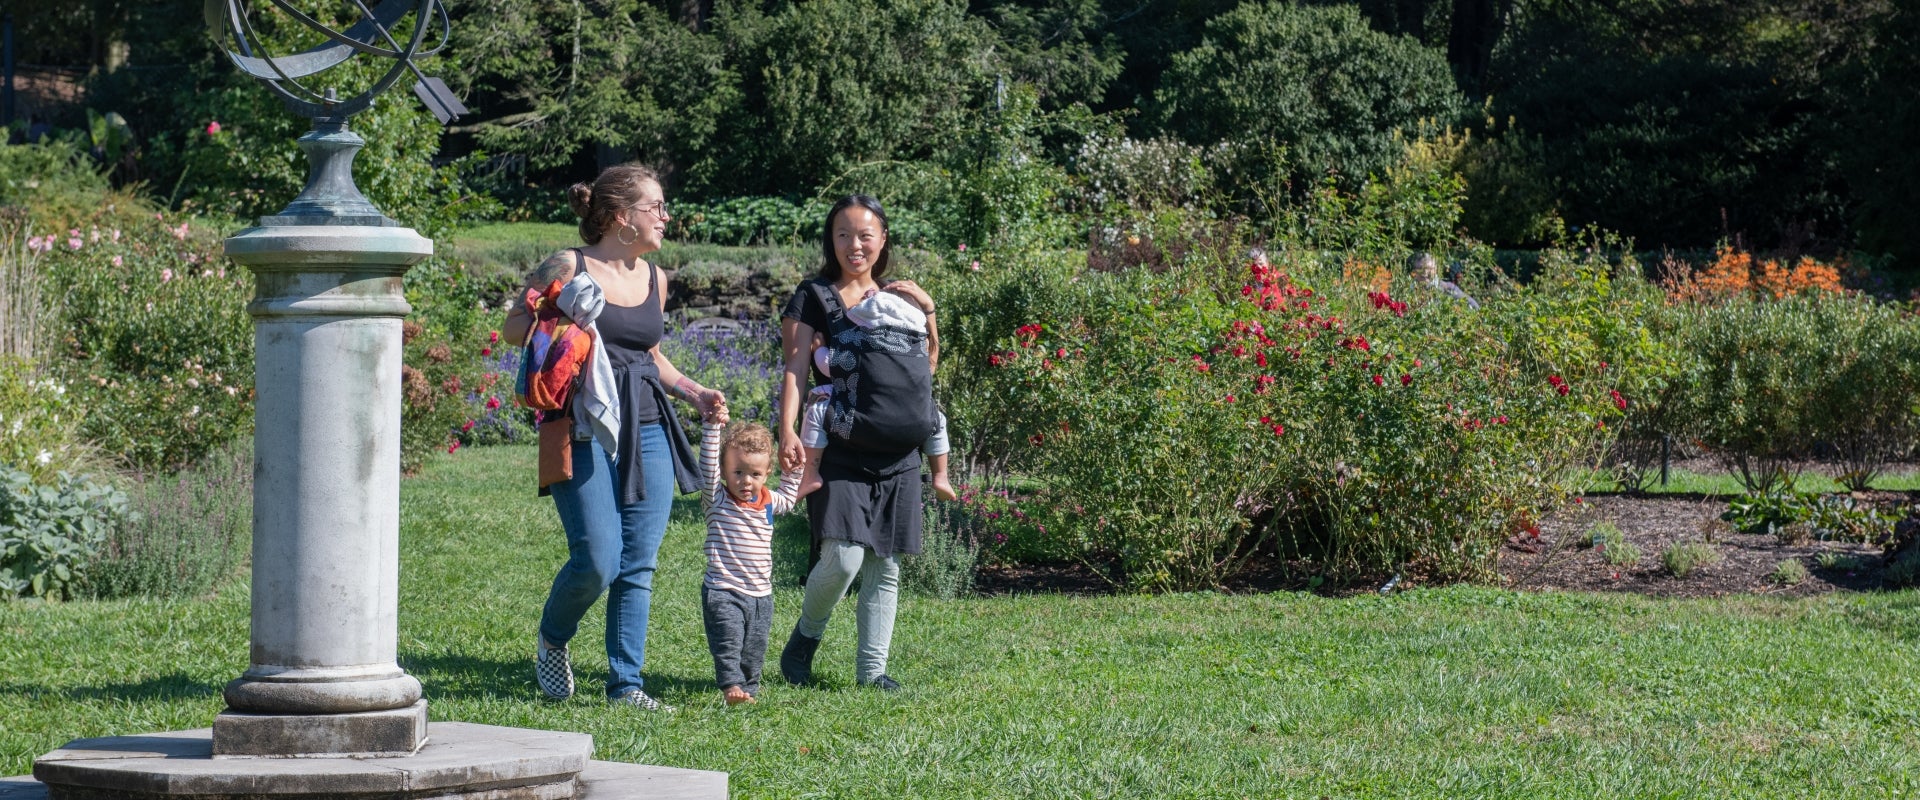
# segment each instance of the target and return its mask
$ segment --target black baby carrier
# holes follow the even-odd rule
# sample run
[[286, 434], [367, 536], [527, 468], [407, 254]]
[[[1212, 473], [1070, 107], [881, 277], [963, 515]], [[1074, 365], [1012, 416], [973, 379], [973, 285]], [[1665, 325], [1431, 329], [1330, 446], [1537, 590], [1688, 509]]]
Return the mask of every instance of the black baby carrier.
[[927, 331], [879, 325], [867, 330], [849, 320], [836, 290], [824, 280], [810, 284], [828, 313], [829, 377], [834, 390], [827, 413], [828, 453], [841, 449], [871, 456], [902, 456], [917, 450], [937, 428], [936, 413], [932, 397]]

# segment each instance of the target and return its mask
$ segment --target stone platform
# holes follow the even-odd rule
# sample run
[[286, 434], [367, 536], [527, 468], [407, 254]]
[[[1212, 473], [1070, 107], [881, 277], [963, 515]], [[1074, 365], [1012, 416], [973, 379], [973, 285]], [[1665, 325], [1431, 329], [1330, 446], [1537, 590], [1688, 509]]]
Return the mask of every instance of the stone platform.
[[295, 800], [378, 798], [433, 800], [559, 800], [719, 799], [728, 797], [726, 773], [591, 761], [591, 736], [453, 722], [430, 723], [427, 743], [414, 756], [383, 758], [214, 758], [210, 729], [77, 740], [36, 760], [33, 777], [0, 779], [0, 800], [182, 800], [249, 797]]

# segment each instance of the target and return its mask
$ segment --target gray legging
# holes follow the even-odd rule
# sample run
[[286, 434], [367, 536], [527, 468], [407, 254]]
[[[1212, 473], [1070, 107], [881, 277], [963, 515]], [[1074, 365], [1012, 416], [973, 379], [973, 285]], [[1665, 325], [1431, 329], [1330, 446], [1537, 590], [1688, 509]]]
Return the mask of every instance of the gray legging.
[[820, 558], [807, 578], [801, 613], [797, 628], [802, 635], [814, 639], [822, 638], [837, 602], [844, 596], [857, 573], [862, 583], [856, 610], [857, 641], [856, 678], [861, 683], [872, 682], [885, 673], [896, 612], [900, 568], [897, 556], [879, 557], [869, 548], [840, 539], [823, 539], [820, 544]]

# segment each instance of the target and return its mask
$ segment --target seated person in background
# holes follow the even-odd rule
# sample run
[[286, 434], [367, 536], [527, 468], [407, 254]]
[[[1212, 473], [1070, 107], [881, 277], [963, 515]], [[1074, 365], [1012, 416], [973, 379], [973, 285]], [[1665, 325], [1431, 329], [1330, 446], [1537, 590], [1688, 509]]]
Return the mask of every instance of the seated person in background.
[[1418, 284], [1434, 289], [1449, 296], [1466, 302], [1469, 308], [1477, 310], [1479, 304], [1454, 282], [1441, 279], [1436, 258], [1431, 253], [1419, 252], [1408, 258], [1408, 270]]

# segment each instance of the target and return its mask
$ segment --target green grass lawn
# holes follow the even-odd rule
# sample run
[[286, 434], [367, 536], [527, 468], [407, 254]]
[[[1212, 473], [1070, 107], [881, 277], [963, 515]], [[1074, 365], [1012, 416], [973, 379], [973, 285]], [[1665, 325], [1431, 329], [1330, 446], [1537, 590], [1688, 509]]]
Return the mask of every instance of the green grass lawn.
[[[483, 272], [501, 274], [517, 280], [543, 259], [557, 251], [582, 244], [576, 226], [569, 224], [521, 222], [479, 225], [455, 231], [443, 247], [452, 256]], [[801, 246], [783, 247], [763, 246], [741, 247], [669, 241], [648, 259], [668, 270], [676, 270], [695, 263], [736, 268], [742, 272], [773, 262], [792, 264], [795, 276], [814, 265], [819, 256], [817, 247]]]
[[[852, 607], [837, 615], [819, 657], [824, 690], [768, 685], [758, 706], [725, 709], [713, 687], [697, 606], [701, 536], [692, 505], [682, 505], [663, 549], [650, 642], [649, 687], [682, 709], [669, 717], [607, 707], [597, 697], [605, 671], [596, 610], [574, 646], [584, 695], [558, 705], [535, 700], [530, 664], [538, 607], [564, 548], [551, 505], [534, 497], [532, 449], [478, 448], [439, 458], [403, 486], [400, 661], [424, 682], [433, 718], [591, 732], [600, 758], [727, 771], [738, 797], [1888, 797], [1920, 792], [1920, 595], [1909, 592], [1789, 600], [1751, 597], [1677, 601], [1613, 595], [1531, 594], [1463, 587], [1334, 600], [1309, 595], [903, 599], [890, 672], [909, 687], [897, 696], [852, 687]], [[32, 758], [74, 737], [205, 727], [222, 705], [218, 688], [246, 668], [246, 585], [238, 580], [211, 598], [193, 601], [0, 605], [0, 774], [28, 773]], [[782, 530], [776, 639], [795, 619], [803, 532], [791, 523]]]
[[[1704, 473], [1675, 468], [1670, 470], [1667, 484], [1661, 485], [1656, 476], [1646, 490], [1648, 494], [1701, 494], [1733, 496], [1745, 493], [1745, 489], [1736, 475], [1722, 472]], [[1871, 483], [1873, 490], [1906, 491], [1920, 490], [1920, 472], [1902, 471], [1889, 471], [1876, 477]], [[1798, 478], [1795, 486], [1797, 491], [1829, 493], [1846, 491], [1845, 487], [1832, 478], [1814, 471], [1807, 471]], [[1587, 485], [1589, 492], [1614, 492], [1619, 488], [1611, 476], [1596, 471], [1590, 475]]]

